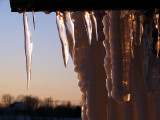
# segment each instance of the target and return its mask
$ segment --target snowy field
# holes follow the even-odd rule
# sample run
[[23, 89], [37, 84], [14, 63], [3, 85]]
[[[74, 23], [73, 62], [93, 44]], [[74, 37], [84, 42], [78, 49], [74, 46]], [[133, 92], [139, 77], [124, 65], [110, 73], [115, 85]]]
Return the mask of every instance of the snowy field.
[[0, 120], [81, 120], [81, 118], [51, 118], [47, 117], [49, 118], [45, 117], [46, 118], [42, 117], [34, 117], [32, 118], [28, 116], [15, 116], [17, 117], [9, 116], [0, 116]]

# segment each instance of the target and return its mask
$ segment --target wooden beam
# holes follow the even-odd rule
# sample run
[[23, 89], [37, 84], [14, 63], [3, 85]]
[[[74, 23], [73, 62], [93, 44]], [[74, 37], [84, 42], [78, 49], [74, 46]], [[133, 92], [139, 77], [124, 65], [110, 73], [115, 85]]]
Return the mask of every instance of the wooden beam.
[[[139, 0], [139, 2], [136, 1], [130, 1], [128, 0], [127, 2], [123, 0], [10, 0], [11, 11], [14, 12], [21, 12], [25, 11], [29, 12], [33, 10], [36, 12], [41, 11], [47, 11], [54, 12], [58, 10], [61, 11], [72, 10], [70, 11], [87, 10], [104, 10], [121, 9], [127, 9], [125, 10], [132, 9], [141, 9], [156, 8], [160, 7], [157, 2], [156, 0], [151, 0], [153, 1], [146, 3], [148, 2], [140, 2], [142, 0]], [[151, 3], [156, 3], [153, 5], [149, 4]]]

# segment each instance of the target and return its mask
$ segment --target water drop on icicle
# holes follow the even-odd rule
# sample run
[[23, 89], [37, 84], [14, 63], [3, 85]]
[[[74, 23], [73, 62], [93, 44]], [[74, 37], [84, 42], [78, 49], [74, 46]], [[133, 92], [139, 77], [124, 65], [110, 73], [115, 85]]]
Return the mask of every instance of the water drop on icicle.
[[29, 29], [28, 20], [26, 10], [23, 14], [23, 19], [24, 29], [25, 43], [25, 49], [26, 63], [27, 78], [27, 89], [29, 89], [29, 86], [31, 78], [31, 64], [32, 54], [33, 44], [31, 40], [31, 37]]
[[94, 23], [96, 35], [97, 42], [98, 40], [98, 36], [97, 27], [97, 23], [95, 15], [94, 17], [94, 12], [93, 11], [91, 12]]
[[35, 31], [35, 12], [32, 10], [33, 19], [34, 29]]
[[87, 30], [89, 39], [89, 43], [91, 46], [92, 34], [92, 25], [90, 17], [90, 14], [87, 12], [85, 12], [85, 16], [84, 14], [86, 24], [87, 26]]
[[69, 11], [65, 12], [66, 20], [67, 29], [68, 29], [70, 34], [71, 34], [73, 42], [73, 49], [72, 54], [74, 60], [75, 50], [75, 41], [74, 28], [74, 24], [71, 18], [71, 12], [67, 12]]
[[56, 20], [59, 36], [59, 37], [61, 41], [62, 46], [62, 50], [64, 62], [65, 68], [67, 66], [69, 57], [69, 46], [67, 37], [66, 32], [66, 27], [65, 29], [63, 14], [61, 12], [57, 11], [56, 14]]

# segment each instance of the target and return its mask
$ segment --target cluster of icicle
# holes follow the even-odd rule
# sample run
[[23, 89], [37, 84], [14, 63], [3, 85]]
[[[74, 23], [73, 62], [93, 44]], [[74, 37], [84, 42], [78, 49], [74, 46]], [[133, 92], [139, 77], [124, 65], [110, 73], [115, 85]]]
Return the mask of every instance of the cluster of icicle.
[[[70, 11], [66, 11], [62, 13], [63, 12], [57, 11], [56, 14], [56, 19], [59, 36], [62, 46], [62, 51], [65, 68], [67, 66], [69, 57], [69, 53], [70, 53], [73, 60], [74, 60], [75, 52], [75, 42], [74, 27], [74, 23], [71, 17], [71, 13]], [[29, 88], [29, 85], [31, 77], [31, 61], [32, 47], [33, 47], [32, 45], [30, 33], [29, 27], [28, 23], [27, 12], [24, 11], [23, 16], [24, 25], [25, 43], [25, 50], [26, 60], [27, 78], [27, 88]], [[97, 25], [96, 19], [93, 11], [89, 13], [89, 12], [86, 11], [84, 17], [86, 24], [86, 28], [88, 35], [88, 41], [91, 46], [92, 34], [92, 27], [91, 18], [90, 19], [91, 15], [95, 23], [93, 23], [95, 27], [96, 35], [97, 40], [98, 40]], [[32, 11], [33, 15], [33, 20], [34, 28], [35, 30], [35, 13], [36, 12]], [[70, 41], [68, 40], [67, 31], [68, 31], [72, 38], [72, 41]]]
[[[90, 96], [90, 92], [87, 88], [88, 84], [87, 79], [91, 79], [88, 77], [90, 72], [90, 68], [86, 66], [90, 61], [87, 60], [89, 56], [88, 55], [89, 53], [86, 53], [85, 55], [85, 59], [84, 57], [82, 61], [81, 58], [81, 56], [75, 54], [76, 51], [74, 50], [81, 48], [75, 47], [84, 42], [80, 41], [76, 43], [77, 40], [75, 40], [74, 22], [71, 16], [71, 12], [68, 11], [64, 12], [57, 11], [56, 14], [57, 26], [60, 40], [61, 40], [62, 47], [62, 51], [64, 60], [65, 67], [67, 66], [69, 54], [70, 53], [72, 58], [75, 65], [75, 70], [78, 74], [79, 83], [78, 84], [82, 93], [82, 115], [81, 115], [83, 120], [88, 120], [91, 113], [89, 112], [91, 111], [89, 105], [90, 98], [87, 96]], [[84, 33], [86, 33], [87, 34], [83, 36], [87, 36], [86, 43], [88, 43], [89, 44], [85, 44], [82, 49], [86, 48], [92, 44], [92, 36], [93, 32], [92, 30], [94, 27], [94, 31], [96, 35], [96, 40], [98, 41], [97, 22], [93, 11], [89, 12], [86, 11], [82, 14], [84, 15], [83, 18], [85, 25]], [[81, 55], [82, 54], [84, 53], [83, 50], [79, 50]], [[79, 62], [77, 61], [81, 61], [80, 64], [78, 64]], [[81, 22], [79, 25], [83, 25]], [[80, 54], [78, 53], [76, 53], [76, 54]], [[80, 42], [82, 43], [78, 43]], [[71, 36], [73, 37], [70, 37]], [[89, 52], [89, 49], [88, 51]]]
[[[159, 54], [160, 46], [160, 36], [159, 32], [160, 28], [159, 23], [159, 13], [158, 9], [155, 9], [153, 12], [153, 16], [150, 17], [153, 17], [150, 22], [153, 24], [149, 25], [153, 27], [149, 28], [147, 28], [152, 30], [152, 34], [151, 34], [152, 36], [147, 35], [149, 36], [147, 40], [146, 38], [145, 45], [145, 53], [146, 53], [143, 64], [144, 75], [145, 83], [145, 87], [146, 91], [151, 92], [157, 92], [159, 88], [158, 89], [159, 74], [158, 76], [159, 72], [159, 58], [158, 60], [160, 53]], [[155, 59], [154, 55], [158, 56], [156, 58], [158, 59]]]
[[[140, 88], [136, 86], [135, 82], [133, 82], [134, 79], [139, 82], [143, 77], [142, 73], [139, 73], [136, 71], [144, 71], [144, 78], [148, 77], [147, 76], [148, 66], [149, 57], [143, 58], [142, 47], [142, 34], [144, 34], [143, 25], [144, 20], [143, 13], [141, 11], [135, 10], [115, 11], [106, 11], [106, 14], [103, 18], [103, 23], [104, 27], [103, 31], [106, 39], [102, 42], [105, 48], [106, 54], [104, 61], [104, 66], [106, 74], [106, 86], [108, 94], [108, 98], [113, 102], [112, 99], [125, 102], [130, 101], [131, 93], [131, 80], [134, 87], [139, 89], [137, 90], [135, 89], [133, 93], [136, 97], [137, 106], [139, 114], [139, 119], [142, 119], [141, 112], [142, 108], [139, 101], [142, 99], [136, 93]], [[97, 65], [99, 70], [99, 63], [100, 57], [96, 62], [97, 56], [103, 55], [103, 51], [100, 44], [99, 40], [97, 21], [93, 11], [89, 12], [77, 12], [74, 16], [79, 15], [76, 19], [82, 22], [84, 21], [84, 27], [83, 23], [79, 23], [73, 19], [70, 11], [61, 12], [57, 10], [56, 15], [56, 20], [58, 32], [62, 47], [62, 51], [64, 63], [65, 67], [67, 67], [69, 57], [69, 53], [72, 58], [75, 65], [75, 70], [78, 74], [79, 84], [80, 89], [82, 92], [82, 120], [94, 120], [98, 115], [97, 119], [102, 120], [106, 117], [105, 112], [108, 113], [102, 108], [107, 107], [101, 103], [99, 103], [106, 100], [102, 98], [106, 92], [100, 88], [104, 84], [102, 75], [103, 69], [97, 72]], [[31, 65], [32, 47], [33, 47], [29, 30], [28, 20], [26, 11], [23, 14], [24, 25], [25, 41], [26, 69], [27, 71], [27, 88], [29, 88], [29, 84], [31, 77]], [[159, 14], [155, 13], [154, 16], [155, 28], [157, 28], [159, 33]], [[75, 30], [79, 30], [76, 34], [80, 33], [80, 28], [75, 28], [75, 22], [78, 27], [86, 28], [79, 35], [75, 36]], [[159, 42], [159, 34], [156, 46], [157, 52], [157, 56], [158, 58], [160, 47]], [[93, 45], [91, 41], [94, 39], [99, 42], [99, 46]], [[110, 107], [109, 116], [113, 116], [114, 112]], [[33, 11], [33, 16], [34, 28], [35, 30], [35, 15]], [[97, 49], [101, 49], [99, 54], [95, 54]], [[127, 111], [125, 111], [125, 120], [127, 120]], [[83, 20], [81, 19], [80, 14], [83, 15]], [[141, 65], [143, 64], [144, 69], [142, 70]], [[97, 89], [93, 89], [93, 87], [98, 86]], [[95, 99], [101, 101], [96, 103]], [[139, 54], [137, 51], [140, 50], [142, 52]], [[92, 95], [95, 93], [101, 96]], [[112, 117], [109, 117], [109, 120], [112, 120]], [[144, 41], [144, 44], [148, 40]], [[114, 105], [111, 102], [110, 105]], [[98, 99], [98, 97], [102, 97]]]
[[[107, 88], [109, 105], [107, 106], [109, 113], [108, 120], [151, 120], [151, 119], [155, 120], [159, 120], [160, 116], [160, 106], [159, 101], [160, 97], [158, 85], [160, 85], [159, 80], [159, 74], [160, 69], [159, 60], [156, 60], [154, 55], [152, 52], [152, 47], [153, 41], [151, 37], [152, 29], [152, 22], [155, 21], [155, 28], [159, 29], [159, 16], [157, 12], [152, 16], [147, 15], [146, 17], [142, 11], [134, 10], [126, 10], [124, 11], [114, 10], [112, 11], [106, 11], [106, 15], [105, 15], [103, 20], [105, 39], [103, 42], [106, 50], [105, 63], [104, 65], [106, 73], [106, 86]], [[153, 89], [158, 89], [154, 92], [149, 92], [144, 89], [145, 81], [150, 81], [146, 84]], [[157, 55], [158, 57], [159, 43], [159, 36], [156, 44], [157, 48]], [[143, 29], [143, 24], [144, 26], [145, 29]], [[118, 102], [122, 100], [123, 102]], [[130, 101], [126, 103], [125, 101]], [[153, 111], [152, 113], [149, 111]]]
[[[105, 37], [104, 46], [106, 50], [105, 65], [106, 75], [107, 79], [106, 81], [106, 85], [108, 92], [108, 96], [114, 98], [115, 100], [122, 101], [129, 101], [130, 99], [130, 90], [129, 86], [130, 82], [130, 68], [131, 58], [134, 58], [134, 46], [137, 45], [141, 45], [141, 39], [143, 31], [143, 23], [142, 16], [139, 12], [133, 11], [129, 11], [125, 10], [127, 11], [116, 11], [108, 12], [107, 10], [107, 16], [106, 14], [103, 21], [104, 27], [104, 31]], [[138, 36], [139, 37], [138, 41], [136, 41]], [[139, 26], [139, 28], [136, 27]]]
[[57, 10], [56, 17], [57, 25], [60, 41], [61, 39], [62, 49], [62, 50], [64, 62], [65, 67], [66, 67], [68, 62], [69, 56], [69, 42], [67, 38], [66, 28], [66, 26], [68, 30], [72, 37], [72, 44], [73, 44], [71, 56], [72, 56], [73, 59], [74, 55], [75, 42], [74, 29], [74, 24], [71, 18], [71, 13], [69, 12], [65, 12], [65, 19], [63, 14], [64, 13], [62, 13], [58, 11]]
[[[63, 12], [57, 11], [56, 14], [57, 27], [58, 29], [59, 37], [61, 41], [62, 46], [62, 50], [64, 62], [65, 67], [66, 67], [68, 62], [69, 56], [69, 52], [72, 52], [70, 53], [72, 58], [73, 59], [74, 59], [75, 49], [75, 42], [74, 27], [74, 23], [71, 17], [71, 12], [69, 11]], [[88, 31], [89, 44], [91, 44], [92, 36], [92, 25], [90, 17], [92, 14], [92, 18], [93, 16], [96, 32], [97, 33], [97, 25], [96, 19], [94, 15], [94, 12], [89, 13], [86, 11], [84, 16], [86, 23], [87, 33]], [[72, 37], [72, 41], [71, 44], [73, 45], [69, 45], [69, 42], [67, 38], [68, 37], [66, 32], [69, 31], [69, 33]], [[98, 39], [98, 34], [97, 34], [96, 35], [97, 41]], [[69, 47], [73, 46], [72, 47], [72, 48]], [[69, 50], [70, 48], [71, 50], [71, 51]]]

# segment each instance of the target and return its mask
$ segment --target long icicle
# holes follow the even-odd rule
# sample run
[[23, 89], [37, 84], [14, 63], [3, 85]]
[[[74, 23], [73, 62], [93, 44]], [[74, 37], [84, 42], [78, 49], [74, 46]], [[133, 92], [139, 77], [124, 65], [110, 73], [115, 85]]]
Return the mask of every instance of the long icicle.
[[57, 11], [56, 13], [57, 15], [56, 16], [56, 20], [59, 36], [59, 37], [61, 41], [62, 47], [62, 51], [64, 62], [65, 68], [67, 66], [69, 57], [69, 46], [67, 37], [66, 32], [66, 27], [65, 29], [63, 14], [61, 12]]
[[33, 44], [31, 40], [31, 37], [29, 29], [28, 20], [27, 14], [26, 11], [23, 13], [23, 19], [24, 29], [25, 43], [25, 49], [26, 63], [27, 78], [27, 89], [29, 89], [29, 86], [31, 78], [31, 64], [32, 54]]
[[85, 12], [85, 16], [84, 14], [86, 25], [87, 25], [87, 29], [89, 41], [90, 46], [91, 45], [92, 35], [92, 23], [90, 18], [90, 14], [87, 12]]
[[75, 51], [75, 37], [74, 28], [74, 24], [71, 18], [71, 12], [67, 11], [65, 12], [66, 22], [67, 28], [69, 32], [72, 37], [72, 41], [73, 45], [72, 54], [73, 61], [74, 61]]
[[114, 10], [109, 13], [110, 20], [109, 31], [109, 37], [110, 49], [110, 53], [112, 68], [111, 74], [112, 78], [112, 86], [111, 97], [117, 101], [122, 101], [123, 96], [122, 92], [122, 88], [121, 84], [123, 79], [122, 68], [123, 70], [122, 57], [122, 53], [121, 42], [120, 35], [121, 37], [120, 30], [120, 11], [119, 11]]

